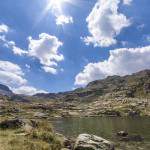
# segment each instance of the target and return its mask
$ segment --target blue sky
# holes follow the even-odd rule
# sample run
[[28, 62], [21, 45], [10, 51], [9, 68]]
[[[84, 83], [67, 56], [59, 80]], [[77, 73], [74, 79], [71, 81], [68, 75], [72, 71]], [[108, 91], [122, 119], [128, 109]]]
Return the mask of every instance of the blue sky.
[[[150, 68], [150, 16], [150, 0], [94, 0], [54, 0], [58, 2], [51, 0], [0, 0], [0, 50], [0, 82], [7, 85], [17, 93], [32, 94], [38, 92], [54, 92], [67, 91], [77, 87], [84, 86], [89, 82], [97, 79], [101, 79], [107, 76], [116, 74], [121, 75], [130, 74], [137, 71]], [[16, 77], [18, 78], [18, 83], [15, 83]], [[18, 54], [16, 48], [20, 50]], [[12, 71], [11, 67], [14, 67], [13, 73]], [[55, 54], [51, 52], [55, 50]]]

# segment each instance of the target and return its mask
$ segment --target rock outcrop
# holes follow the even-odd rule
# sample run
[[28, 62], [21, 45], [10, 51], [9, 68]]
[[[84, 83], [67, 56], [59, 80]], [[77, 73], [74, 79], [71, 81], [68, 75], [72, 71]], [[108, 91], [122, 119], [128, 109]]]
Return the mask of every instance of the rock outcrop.
[[0, 128], [4, 129], [8, 129], [19, 128], [25, 125], [25, 122], [21, 119], [10, 119], [12, 120], [7, 120], [0, 122]]
[[74, 150], [114, 150], [114, 146], [112, 142], [109, 141], [95, 135], [84, 134], [80, 134], [77, 139], [75, 145]]
[[52, 100], [50, 99], [69, 101], [85, 101], [96, 99], [101, 96], [109, 98], [149, 98], [150, 96], [150, 70], [145, 70], [138, 72], [131, 75], [121, 76], [108, 76], [107, 78], [100, 80], [93, 81], [89, 83], [86, 87], [82, 88], [75, 89], [74, 91], [65, 92], [55, 93], [48, 93], [44, 94], [44, 93], [34, 95], [33, 98], [40, 99], [47, 99]]
[[13, 92], [9, 89], [10, 88], [2, 84], [0, 84], [0, 93], [1, 95], [12, 96], [13, 94]]

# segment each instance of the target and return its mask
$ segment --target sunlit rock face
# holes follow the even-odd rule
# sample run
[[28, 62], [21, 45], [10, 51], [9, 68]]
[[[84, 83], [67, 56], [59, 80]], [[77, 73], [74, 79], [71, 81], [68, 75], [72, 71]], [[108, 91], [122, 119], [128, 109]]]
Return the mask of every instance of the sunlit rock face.
[[77, 139], [75, 146], [75, 148], [73, 149], [78, 150], [114, 150], [114, 146], [110, 141], [106, 140], [101, 137], [99, 137], [94, 135], [84, 134], [80, 134]]

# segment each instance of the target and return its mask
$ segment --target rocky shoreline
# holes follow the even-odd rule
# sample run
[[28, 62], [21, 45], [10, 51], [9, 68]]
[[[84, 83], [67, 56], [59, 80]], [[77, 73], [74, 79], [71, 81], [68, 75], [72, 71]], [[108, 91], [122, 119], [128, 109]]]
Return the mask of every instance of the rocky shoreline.
[[[103, 97], [99, 97], [99, 99], [91, 101], [85, 101], [81, 102], [73, 101], [46, 101], [42, 102], [37, 100], [33, 100], [28, 102], [16, 101], [9, 100], [2, 97], [0, 101], [0, 122], [7, 120], [11, 120], [17, 118], [23, 118], [20, 120], [28, 120], [28, 125], [23, 121], [17, 123], [17, 128], [9, 130], [1, 130], [2, 135], [0, 137], [5, 144], [6, 147], [12, 143], [16, 140], [15, 146], [17, 145], [19, 146], [18, 142], [26, 146], [30, 150], [33, 145], [33, 150], [37, 149], [36, 146], [41, 147], [40, 150], [44, 149], [47, 150], [43, 145], [47, 145], [45, 146], [49, 148], [50, 144], [49, 139], [53, 140], [52, 145], [52, 150], [68, 150], [66, 149], [72, 150], [76, 147], [78, 147], [74, 150], [92, 150], [96, 150], [99, 145], [103, 145], [104, 150], [114, 150], [112, 149], [108, 149], [103, 142], [95, 143], [95, 137], [96, 135], [87, 134], [82, 134], [75, 138], [65, 137], [53, 131], [46, 132], [41, 128], [39, 133], [39, 128], [35, 128], [33, 135], [32, 129], [31, 120], [36, 121], [48, 122], [54, 119], [66, 118], [70, 118], [101, 117], [145, 117], [150, 117], [150, 104], [149, 99], [139, 98], [125, 98], [107, 99]], [[116, 135], [116, 141], [111, 142], [111, 139], [105, 140], [111, 143], [115, 143], [111, 146], [111, 144], [107, 147], [114, 148], [117, 150], [128, 150], [141, 149], [146, 146], [146, 147], [150, 148], [150, 142], [146, 143], [141, 135], [130, 135], [124, 136], [125, 133], [121, 136]], [[84, 137], [85, 135], [85, 139], [89, 138], [88, 140], [80, 142], [80, 137]], [[26, 127], [27, 133], [21, 130], [23, 125]], [[12, 148], [5, 148], [1, 150], [8, 150]], [[79, 147], [81, 147], [80, 143], [84, 143], [83, 144], [82, 149]], [[88, 145], [94, 149], [88, 148], [87, 145]], [[18, 136], [21, 137], [18, 141]], [[8, 137], [8, 142], [5, 141]], [[29, 143], [28, 139], [32, 140]], [[9, 139], [10, 136], [13, 139]], [[84, 146], [88, 149], [84, 149]], [[26, 141], [27, 143], [22, 142]], [[38, 144], [36, 143], [38, 140]], [[100, 137], [99, 138], [104, 138]]]
[[[36, 140], [41, 148], [41, 150], [45, 149], [45, 150], [49, 149], [54, 150], [124, 150], [120, 147], [122, 146], [122, 148], [125, 141], [126, 145], [130, 142], [137, 143], [141, 143], [141, 145], [144, 141], [144, 139], [142, 136], [138, 135], [130, 135], [128, 132], [124, 131], [120, 131], [116, 133], [116, 139], [119, 141], [116, 143], [111, 141], [95, 135], [89, 134], [84, 133], [77, 136], [79, 137], [75, 138], [66, 138], [64, 135], [54, 132], [51, 126], [46, 120], [42, 120], [38, 121], [34, 120], [23, 119], [15, 118], [17, 119], [13, 119], [5, 120], [0, 122], [0, 128], [1, 134], [3, 131], [3, 134], [6, 133], [4, 137], [0, 134], [0, 138], [1, 138], [0, 144], [2, 144], [2, 141], [6, 147], [2, 147], [4, 148], [2, 150], [4, 149], [9, 149], [7, 146], [10, 145], [10, 141], [13, 142], [15, 140], [16, 144], [19, 142], [22, 142], [22, 144], [28, 144], [27, 149], [31, 149], [35, 150], [38, 148], [31, 148], [32, 146], [36, 147], [37, 145]], [[11, 148], [16, 148], [16, 150], [20, 148], [21, 147], [15, 147], [18, 145], [13, 145]], [[42, 147], [42, 142], [43, 144], [47, 144], [47, 148]], [[30, 140], [30, 144], [25, 142], [28, 138]], [[23, 141], [19, 141], [18, 136], [19, 137], [24, 140]], [[4, 138], [7, 138], [8, 141], [3, 141], [3, 137]], [[133, 148], [129, 146], [128, 146], [129, 150]], [[127, 149], [127, 146], [124, 145], [124, 148]], [[8, 132], [12, 133], [11, 137]], [[6, 146], [5, 143], [9, 144]], [[18, 137], [16, 138], [18, 139], [14, 139], [14, 138]], [[120, 144], [120, 146], [117, 145]]]

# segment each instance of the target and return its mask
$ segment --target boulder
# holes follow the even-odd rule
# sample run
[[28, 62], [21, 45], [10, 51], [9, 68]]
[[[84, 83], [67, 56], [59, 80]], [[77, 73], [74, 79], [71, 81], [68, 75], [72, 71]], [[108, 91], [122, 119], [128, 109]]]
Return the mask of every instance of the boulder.
[[140, 115], [140, 111], [138, 110], [130, 110], [128, 114], [128, 116], [133, 117], [141, 116]]
[[75, 142], [75, 140], [71, 138], [68, 138], [64, 137], [64, 135], [57, 133], [56, 132], [56, 136], [60, 139], [61, 142], [62, 140], [64, 150], [65, 148], [71, 150], [72, 150]]
[[123, 131], [119, 131], [118, 133], [117, 131], [117, 136], [125, 137], [129, 134], [127, 132]]
[[99, 137], [95, 135], [84, 134], [80, 134], [77, 139], [74, 147], [74, 150], [114, 150], [114, 146], [113, 143], [101, 137]]
[[141, 142], [145, 139], [141, 136], [139, 135], [127, 135], [129, 136], [122, 137], [121, 136], [120, 141], [130, 142], [128, 141], [133, 142]]
[[0, 122], [0, 128], [7, 129], [15, 128], [19, 128], [25, 125], [25, 122], [21, 119], [14, 119], [10, 120], [7, 120]]

